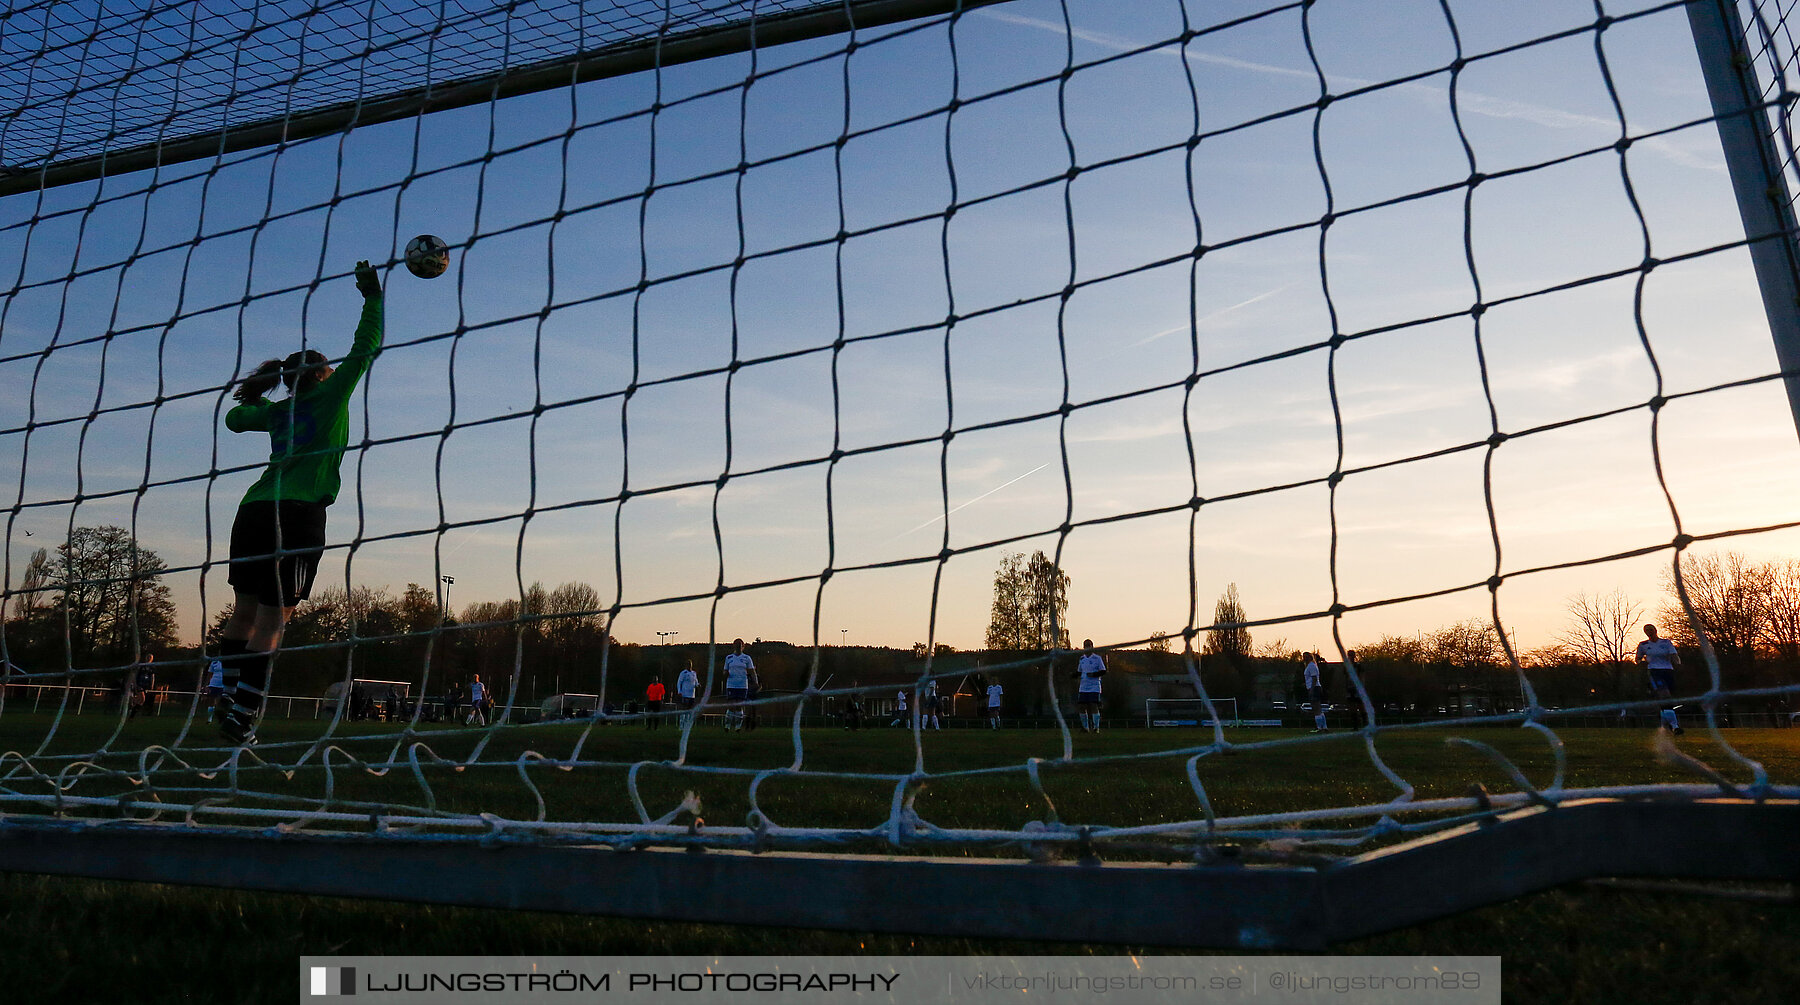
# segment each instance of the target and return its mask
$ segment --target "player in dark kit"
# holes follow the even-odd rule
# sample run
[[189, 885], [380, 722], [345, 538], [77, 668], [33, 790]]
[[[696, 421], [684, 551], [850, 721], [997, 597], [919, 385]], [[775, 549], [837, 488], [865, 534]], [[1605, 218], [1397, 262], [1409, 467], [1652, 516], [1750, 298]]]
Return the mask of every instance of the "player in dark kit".
[[[226, 676], [221, 733], [231, 744], [250, 744], [266, 687], [270, 661], [297, 604], [308, 596], [325, 543], [326, 510], [341, 488], [340, 464], [348, 442], [350, 396], [380, 350], [383, 333], [383, 293], [378, 275], [366, 260], [356, 265], [356, 285], [365, 300], [350, 352], [335, 369], [317, 350], [305, 350], [262, 363], [233, 393], [240, 404], [227, 413], [224, 424], [233, 432], [268, 432], [273, 443], [268, 467], [241, 501], [231, 532], [229, 581], [235, 593], [234, 612], [222, 631], [221, 654]], [[265, 398], [279, 384], [286, 384], [290, 397], [272, 403]]]

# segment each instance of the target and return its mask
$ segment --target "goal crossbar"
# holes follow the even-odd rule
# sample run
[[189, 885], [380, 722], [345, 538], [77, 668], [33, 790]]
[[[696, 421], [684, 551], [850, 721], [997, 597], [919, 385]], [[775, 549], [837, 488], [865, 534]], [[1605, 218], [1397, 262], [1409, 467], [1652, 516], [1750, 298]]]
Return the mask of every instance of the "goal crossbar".
[[803, 10], [746, 17], [664, 36], [639, 37], [544, 62], [393, 93], [215, 129], [40, 165], [0, 164], [0, 197], [314, 138], [335, 133], [577, 84], [709, 59], [759, 48], [969, 10], [1006, 0], [859, 0], [816, 4]]
[[[269, 833], [121, 821], [101, 824], [14, 818], [0, 819], [0, 871], [674, 921], [905, 932], [1177, 946], [1315, 949], [1586, 879], [1616, 877], [1790, 882], [1800, 878], [1800, 800], [1720, 799], [1683, 802], [1595, 799], [1502, 812], [1452, 830], [1328, 864], [1238, 861], [1231, 846], [1213, 846], [1203, 864], [1079, 863], [660, 848], [622, 852], [608, 847], [445, 837]], [[918, 906], [953, 902], [959, 909], [923, 917]], [[881, 895], [898, 887], [918, 892], [907, 899]], [[831, 895], [792, 897], [793, 890], [837, 891]], [[467, 878], [454, 885], [436, 881], [450, 871]], [[960, 897], [971, 887], [984, 890], [982, 898]]]

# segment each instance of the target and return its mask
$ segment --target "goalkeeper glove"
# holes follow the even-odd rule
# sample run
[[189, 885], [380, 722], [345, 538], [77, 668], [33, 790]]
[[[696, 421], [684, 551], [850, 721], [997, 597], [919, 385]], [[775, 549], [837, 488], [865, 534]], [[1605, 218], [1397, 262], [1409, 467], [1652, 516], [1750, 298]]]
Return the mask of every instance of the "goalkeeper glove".
[[356, 281], [359, 292], [366, 298], [374, 298], [382, 296], [382, 287], [376, 271], [366, 259], [358, 262], [355, 268]]

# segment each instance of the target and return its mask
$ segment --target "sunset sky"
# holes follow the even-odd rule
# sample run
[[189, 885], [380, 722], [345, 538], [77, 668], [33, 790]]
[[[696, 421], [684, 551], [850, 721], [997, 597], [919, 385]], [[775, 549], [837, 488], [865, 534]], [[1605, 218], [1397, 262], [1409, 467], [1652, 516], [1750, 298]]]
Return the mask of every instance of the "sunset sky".
[[[1182, 4], [1016, 0], [924, 28], [871, 28], [847, 56], [840, 36], [618, 78], [257, 151], [148, 172], [0, 199], [0, 502], [8, 507], [6, 588], [16, 590], [26, 558], [75, 526], [125, 524], [173, 567], [222, 562], [234, 507], [268, 455], [267, 437], [226, 433], [221, 422], [233, 376], [303, 345], [344, 353], [360, 306], [349, 272], [356, 259], [391, 260], [415, 233], [451, 243], [452, 271], [432, 282], [388, 271], [387, 346], [357, 398], [339, 502], [319, 583], [403, 586], [454, 575], [453, 608], [579, 579], [626, 606], [614, 630], [625, 641], [751, 637], [831, 644], [980, 646], [1000, 556], [1042, 548], [1070, 574], [1070, 634], [1112, 646], [1205, 624], [1228, 582], [1238, 588], [1259, 641], [1332, 649], [1329, 608], [1470, 586], [1444, 596], [1346, 614], [1347, 645], [1490, 614], [1486, 580], [1497, 567], [1481, 447], [1413, 459], [1558, 422], [1491, 452], [1492, 505], [1503, 573], [1605, 557], [1693, 535], [1792, 521], [1800, 494], [1800, 439], [1778, 380], [1674, 400], [1652, 436], [1651, 397], [1688, 393], [1778, 370], [1748, 254], [1742, 231], [1682, 6], [1609, 1], [1604, 32], [1589, 0], [1451, 1], [1466, 66], [1450, 91], [1456, 47], [1438, 0], [1331, 0], [1272, 12], [1182, 43]], [[1551, 642], [1573, 593], [1621, 590], [1654, 609], [1670, 552], [1516, 577], [1499, 590], [1500, 616], [1524, 650]], [[222, 567], [169, 575], [188, 637], [229, 600]], [[1267, 4], [1187, 0], [1192, 28], [1227, 24]], [[1791, 530], [1721, 543], [1759, 558], [1800, 554]]]

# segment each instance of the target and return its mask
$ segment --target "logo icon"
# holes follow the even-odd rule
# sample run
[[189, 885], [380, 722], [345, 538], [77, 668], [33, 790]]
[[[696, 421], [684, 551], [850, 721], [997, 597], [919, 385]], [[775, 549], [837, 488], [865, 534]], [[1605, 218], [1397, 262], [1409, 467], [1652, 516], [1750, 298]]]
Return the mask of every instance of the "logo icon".
[[310, 968], [310, 996], [343, 996], [356, 994], [356, 976], [357, 972], [355, 967], [332, 967], [314, 966]]

